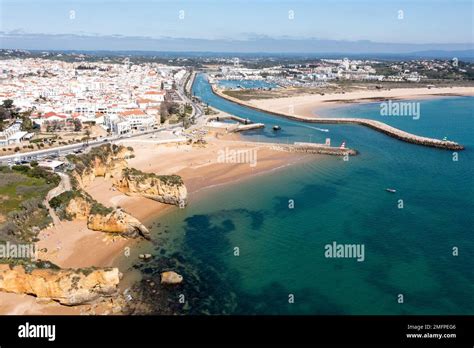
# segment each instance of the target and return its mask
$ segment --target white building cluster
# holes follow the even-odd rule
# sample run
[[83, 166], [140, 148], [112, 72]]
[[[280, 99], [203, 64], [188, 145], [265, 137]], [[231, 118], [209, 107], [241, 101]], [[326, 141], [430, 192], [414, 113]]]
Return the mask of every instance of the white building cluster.
[[373, 65], [380, 62], [365, 60], [352, 60], [346, 58], [342, 59], [322, 59], [313, 63], [281, 65], [256, 69], [245, 68], [238, 64], [220, 66], [219, 71], [214, 77], [225, 80], [265, 80], [286, 87], [295, 86], [316, 87], [323, 86], [328, 82], [334, 80], [353, 80], [357, 81], [368, 80], [380, 81], [384, 79], [384, 75], [377, 75]]
[[20, 111], [33, 110], [31, 120], [42, 126], [51, 122], [88, 122], [97, 124], [112, 132], [123, 134], [135, 129], [144, 130], [157, 126], [160, 122], [160, 105], [165, 99], [166, 91], [183, 78], [186, 72], [184, 68], [161, 65], [154, 63], [135, 65], [127, 61], [122, 64], [76, 62], [72, 63], [41, 59], [12, 59], [0, 61], [0, 100], [12, 99]]

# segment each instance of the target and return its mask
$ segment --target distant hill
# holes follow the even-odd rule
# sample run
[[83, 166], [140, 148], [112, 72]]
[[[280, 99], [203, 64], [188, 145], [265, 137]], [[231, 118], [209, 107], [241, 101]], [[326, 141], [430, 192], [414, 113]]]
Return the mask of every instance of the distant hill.
[[272, 38], [267, 37], [242, 40], [218, 40], [179, 38], [162, 38], [115, 36], [95, 36], [64, 34], [60, 35], [13, 33], [0, 32], [0, 48], [36, 50], [59, 50], [80, 52], [81, 51], [93, 51], [99, 54], [103, 53], [110, 55], [117, 51], [123, 54], [155, 55], [159, 52], [183, 56], [204, 55], [214, 55], [218, 52], [223, 55], [299, 56], [316, 57], [369, 57], [389, 59], [430, 58], [437, 58], [450, 59], [455, 57], [464, 60], [474, 60], [474, 51], [472, 43], [439, 44], [435, 43], [420, 44], [404, 43], [383, 43], [364, 40], [356, 41], [326, 40], [322, 39]]

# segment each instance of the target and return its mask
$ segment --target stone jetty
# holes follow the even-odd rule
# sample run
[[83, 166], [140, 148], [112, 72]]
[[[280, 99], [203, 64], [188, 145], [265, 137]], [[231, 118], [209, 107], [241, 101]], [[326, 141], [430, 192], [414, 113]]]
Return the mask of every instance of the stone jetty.
[[460, 150], [464, 150], [464, 146], [453, 141], [443, 140], [420, 136], [407, 132], [401, 130], [376, 120], [357, 118], [324, 118], [320, 117], [314, 118], [305, 117], [291, 114], [275, 112], [270, 110], [262, 109], [246, 103], [236, 98], [225, 95], [212, 84], [212, 91], [218, 96], [238, 104], [252, 109], [298, 121], [310, 123], [327, 124], [353, 124], [365, 126], [385, 134], [391, 137], [410, 143], [430, 147], [457, 151]]
[[358, 154], [356, 150], [348, 148], [338, 147], [331, 147], [323, 144], [309, 143], [299, 143], [297, 142], [293, 144], [280, 144], [276, 143], [269, 144], [269, 148], [273, 150], [289, 152], [293, 152], [313, 154], [320, 154], [338, 156], [354, 156]]

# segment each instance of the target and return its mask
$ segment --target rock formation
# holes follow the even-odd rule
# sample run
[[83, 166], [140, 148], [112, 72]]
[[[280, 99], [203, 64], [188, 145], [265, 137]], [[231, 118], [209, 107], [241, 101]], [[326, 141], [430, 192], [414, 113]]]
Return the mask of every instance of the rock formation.
[[177, 273], [173, 271], [166, 271], [168, 272], [163, 272], [161, 275], [161, 283], [164, 284], [178, 284], [182, 282], [183, 281], [183, 277]]
[[7, 264], [0, 264], [0, 291], [4, 291], [13, 293], [34, 295], [39, 298], [51, 299], [59, 302], [65, 305], [77, 305], [91, 302], [101, 297], [116, 295], [121, 275], [117, 268], [103, 269], [74, 270], [64, 269], [35, 269], [30, 272], [26, 271], [24, 266], [16, 266], [12, 267]]
[[90, 214], [87, 219], [87, 227], [92, 230], [114, 233], [118, 233], [130, 237], [137, 237], [140, 235], [147, 239], [150, 239], [150, 232], [139, 220], [119, 209], [117, 209], [105, 215], [99, 214]]
[[187, 203], [187, 190], [180, 176], [176, 175], [158, 175], [151, 173], [145, 173], [135, 169], [127, 168], [123, 170], [121, 178], [115, 181], [114, 186], [122, 192], [128, 195], [138, 195], [164, 203], [177, 205], [183, 208]]
[[63, 193], [52, 199], [50, 204], [62, 219], [72, 219], [87, 220], [87, 225], [89, 229], [111, 233], [118, 233], [128, 237], [136, 237], [140, 235], [148, 239], [150, 238], [150, 233], [146, 227], [137, 219], [120, 209], [106, 207], [95, 200], [83, 190], [71, 190]]
[[72, 176], [74, 180], [80, 188], [84, 188], [91, 184], [96, 177], [105, 177], [106, 179], [120, 177], [123, 169], [127, 167], [127, 163], [126, 159], [132, 156], [133, 149], [115, 145], [106, 144], [92, 149], [89, 153], [79, 156], [72, 156], [68, 158], [75, 166]]
[[91, 204], [85, 198], [81, 197], [77, 197], [70, 200], [65, 209], [65, 211], [69, 216], [73, 216], [77, 219], [82, 220], [86, 220], [90, 212], [91, 208]]

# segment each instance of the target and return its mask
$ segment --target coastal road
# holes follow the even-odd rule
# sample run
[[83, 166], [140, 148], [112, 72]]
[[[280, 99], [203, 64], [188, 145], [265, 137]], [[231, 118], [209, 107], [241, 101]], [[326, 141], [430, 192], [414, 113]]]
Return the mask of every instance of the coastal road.
[[[181, 81], [178, 82], [178, 87], [177, 92], [181, 98], [183, 100], [187, 103], [190, 104], [193, 110], [191, 116], [195, 120], [197, 127], [204, 125], [206, 121], [204, 116], [204, 112], [201, 106], [197, 103], [192, 100], [188, 97], [188, 93], [185, 91], [189, 90], [189, 94], [191, 94], [192, 87], [193, 81], [192, 81], [195, 77], [195, 72], [187, 72]], [[190, 80], [188, 82], [188, 76]]]
[[62, 146], [41, 150], [12, 154], [13, 155], [0, 156], [0, 164], [5, 165], [24, 160], [28, 161], [33, 160], [37, 160], [53, 156], [58, 156], [70, 154], [77, 150], [81, 150], [98, 146], [107, 143], [114, 143], [119, 141], [142, 136], [172, 129], [177, 127], [174, 125], [160, 129], [134, 133], [129, 135], [111, 136], [93, 141], [85, 142]]
[[[12, 154], [13, 155], [0, 156], [0, 165], [5, 165], [25, 160], [36, 160], [53, 156], [58, 156], [70, 154], [77, 150], [99, 146], [105, 143], [109, 142], [113, 143], [123, 141], [131, 138], [138, 137], [162, 131], [170, 130], [177, 127], [174, 124], [160, 129], [134, 133], [129, 135], [113, 136], [91, 141], [56, 147], [48, 149]], [[191, 116], [195, 121], [196, 123], [193, 128], [205, 125], [206, 119], [201, 105], [193, 101], [187, 96], [186, 90], [186, 82], [187, 80], [190, 89], [192, 85], [192, 80], [188, 81], [188, 76], [192, 73], [188, 71], [181, 81], [178, 82], [178, 87], [176, 91], [181, 98], [187, 103], [191, 105], [193, 110]], [[190, 78], [195, 78], [195, 73], [192, 77]]]

